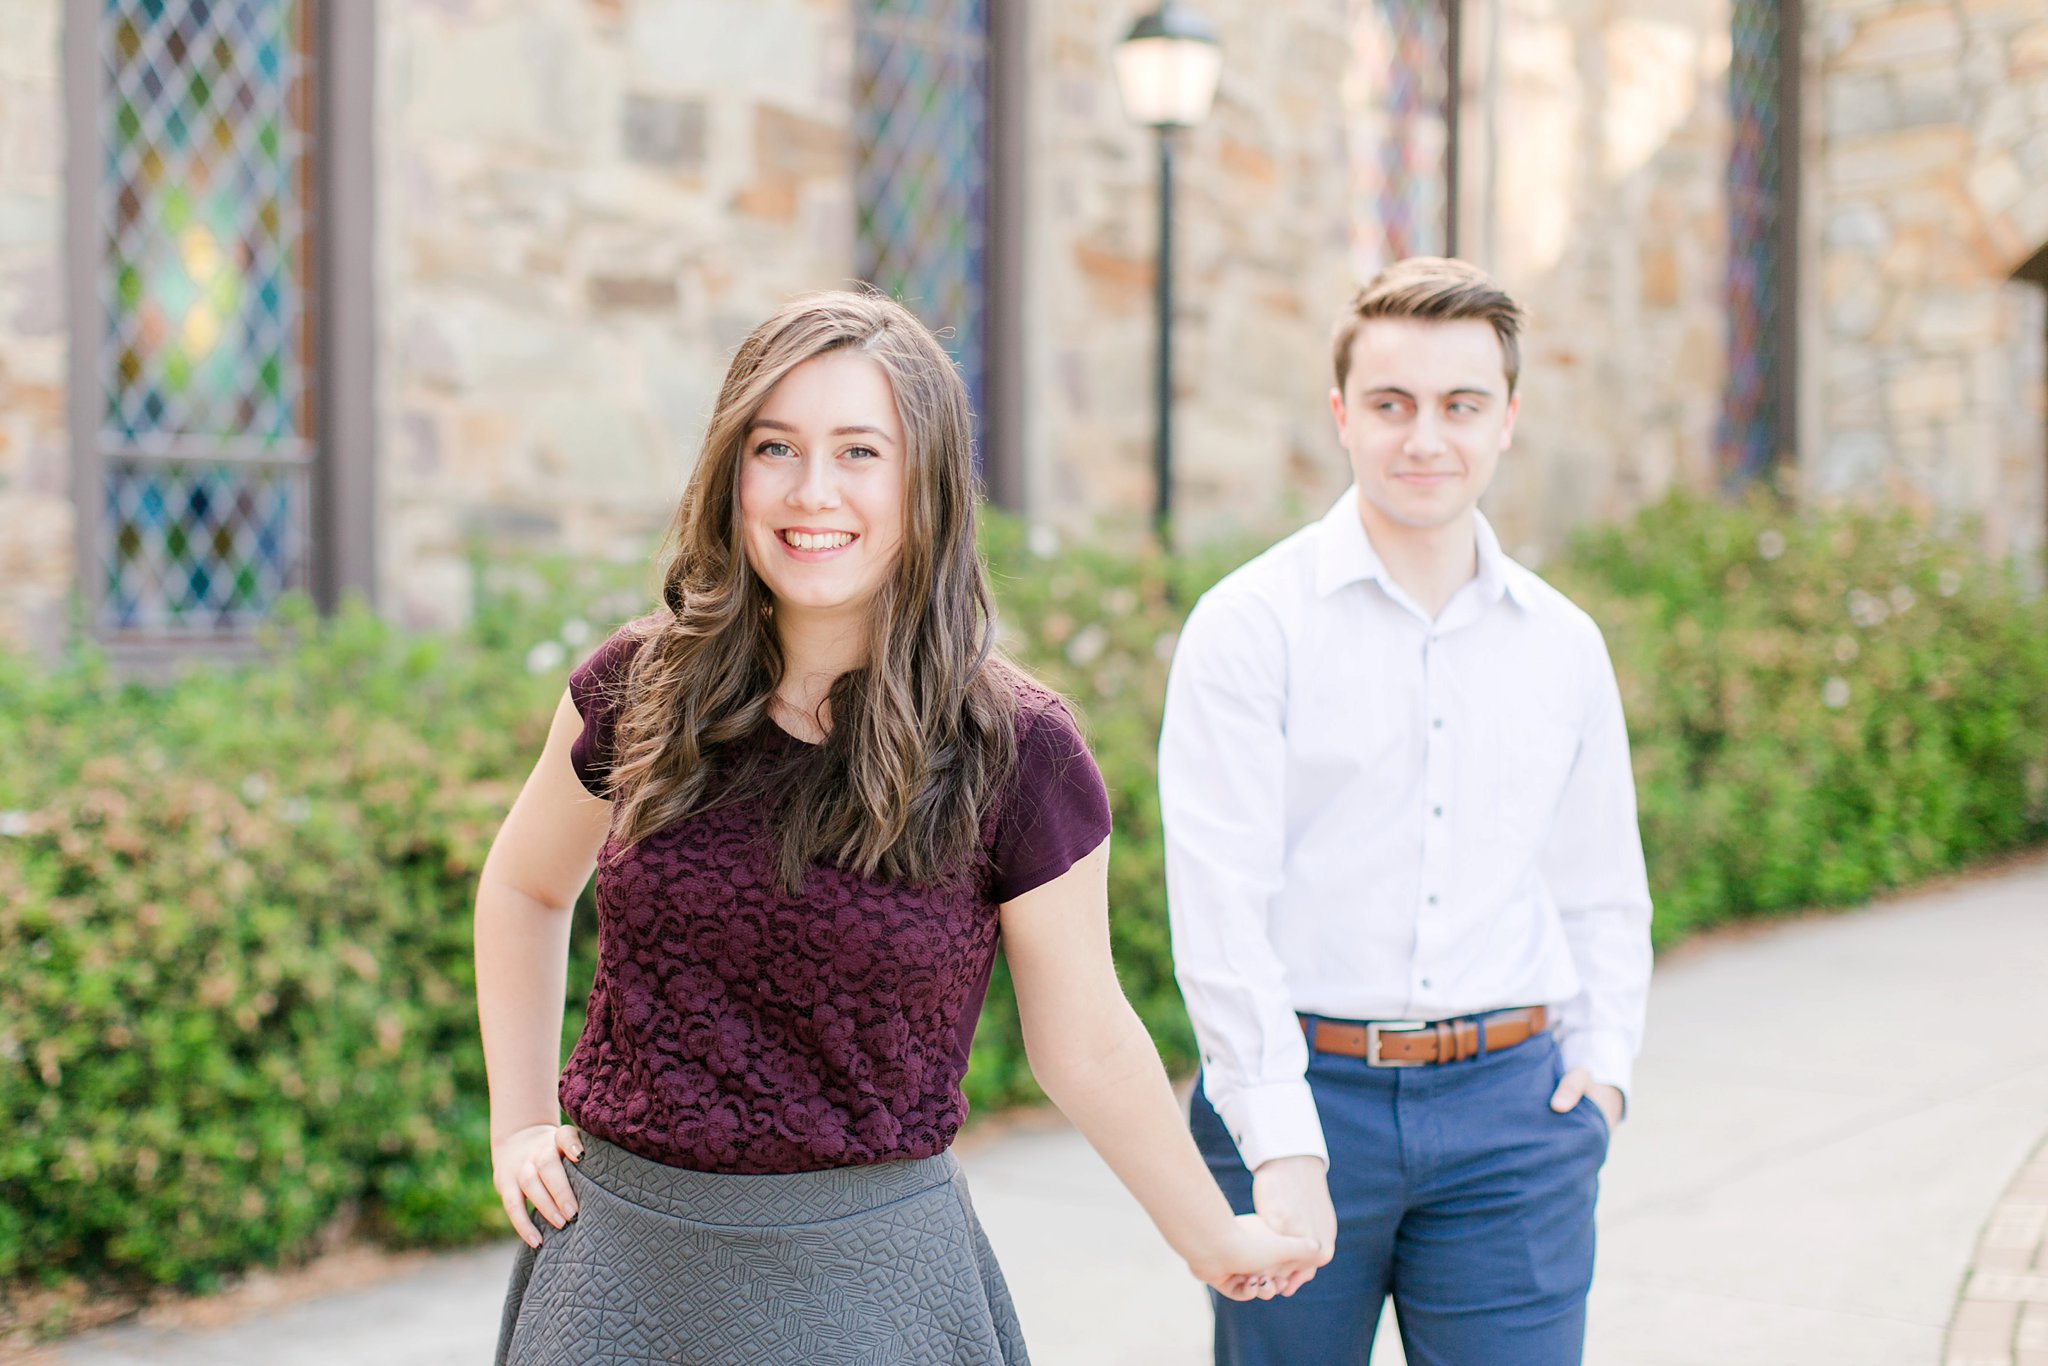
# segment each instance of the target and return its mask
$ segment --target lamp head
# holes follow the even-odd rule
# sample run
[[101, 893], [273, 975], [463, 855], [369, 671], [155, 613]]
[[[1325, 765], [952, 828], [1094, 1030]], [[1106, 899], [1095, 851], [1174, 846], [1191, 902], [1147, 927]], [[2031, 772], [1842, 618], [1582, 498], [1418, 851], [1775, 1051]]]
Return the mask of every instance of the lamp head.
[[1209, 114], [1221, 73], [1221, 51], [1214, 29], [1201, 14], [1175, 0], [1164, 0], [1157, 9], [1139, 18], [1118, 46], [1115, 56], [1119, 89], [1127, 113], [1134, 121], [1162, 129], [1195, 126]]

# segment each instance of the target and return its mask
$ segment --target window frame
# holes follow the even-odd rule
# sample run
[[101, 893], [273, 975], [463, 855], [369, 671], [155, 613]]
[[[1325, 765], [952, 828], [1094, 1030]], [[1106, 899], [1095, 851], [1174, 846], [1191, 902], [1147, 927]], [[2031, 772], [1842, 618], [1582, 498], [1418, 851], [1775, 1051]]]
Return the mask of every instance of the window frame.
[[[308, 217], [317, 225], [307, 272], [315, 349], [306, 382], [313, 409], [313, 455], [308, 475], [306, 587], [323, 612], [352, 592], [375, 602], [374, 518], [375, 460], [373, 245], [375, 224], [373, 147], [374, 5], [304, 0], [319, 61], [311, 135], [315, 151]], [[105, 571], [100, 553], [107, 468], [100, 444], [103, 236], [99, 221], [102, 83], [98, 48], [105, 0], [65, 0], [63, 13], [65, 284], [68, 322], [68, 434], [74, 519], [74, 582], [81, 605], [80, 629], [119, 663], [145, 673], [195, 655], [244, 656], [255, 650], [254, 632], [181, 636], [109, 629], [99, 621]]]
[[[1805, 47], [1803, 0], [1755, 0], [1756, 6], [1774, 14], [1778, 37], [1772, 83], [1776, 122], [1772, 148], [1776, 158], [1775, 219], [1768, 232], [1753, 240], [1769, 255], [1773, 281], [1771, 314], [1760, 329], [1759, 346], [1768, 348], [1769, 370], [1762, 387], [1770, 418], [1762, 425], [1766, 449], [1754, 465], [1744, 463], [1745, 431], [1737, 428], [1734, 364], [1736, 360], [1734, 279], [1739, 255], [1748, 244], [1742, 238], [1735, 199], [1733, 148], [1722, 186], [1727, 197], [1728, 254], [1722, 302], [1730, 324], [1721, 354], [1726, 370], [1715, 438], [1715, 460], [1723, 490], [1735, 494], [1755, 483], [1770, 485], [1797, 457], [1801, 435], [1800, 302], [1806, 284], [1802, 273], [1801, 246], [1805, 219], [1802, 145]], [[1732, 63], [1725, 97], [1734, 126], [1735, 72]], [[1731, 39], [1738, 12], [1731, 6], [1729, 17]]]
[[982, 478], [991, 504], [1012, 513], [1022, 513], [1028, 496], [1025, 465], [1023, 296], [1026, 208], [1024, 173], [1028, 152], [1024, 116], [1030, 46], [1029, 7], [1025, 0], [988, 0], [988, 137], [989, 218], [984, 256], [984, 363], [986, 411], [980, 421], [983, 449]]
[[[974, 415], [981, 487], [997, 507], [1021, 511], [1025, 497], [1021, 295], [1024, 255], [1024, 168], [1027, 149], [1021, 117], [1027, 78], [1028, 8], [1024, 0], [982, 0], [982, 40], [985, 103], [980, 152], [985, 199], [981, 246], [979, 356], [981, 410]], [[863, 14], [852, 14], [854, 42], [859, 43]], [[855, 213], [862, 212], [856, 171]], [[861, 123], [861, 110], [853, 110], [855, 127]]]

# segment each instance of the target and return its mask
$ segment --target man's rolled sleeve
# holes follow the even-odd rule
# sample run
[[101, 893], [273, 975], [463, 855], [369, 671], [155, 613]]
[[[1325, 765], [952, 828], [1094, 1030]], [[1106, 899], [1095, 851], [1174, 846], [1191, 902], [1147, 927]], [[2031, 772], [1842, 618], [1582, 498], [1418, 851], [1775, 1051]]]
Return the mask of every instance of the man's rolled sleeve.
[[1217, 1109], [1247, 1168], [1255, 1171], [1262, 1163], [1279, 1157], [1314, 1156], [1328, 1164], [1328, 1149], [1310, 1087], [1306, 1080], [1275, 1082], [1240, 1088], [1228, 1093]]
[[1627, 1095], [1631, 1087], [1634, 1050], [1628, 1037], [1614, 1032], [1582, 1031], [1565, 1035], [1559, 1045], [1565, 1069], [1585, 1068], [1593, 1082], [1612, 1086]]

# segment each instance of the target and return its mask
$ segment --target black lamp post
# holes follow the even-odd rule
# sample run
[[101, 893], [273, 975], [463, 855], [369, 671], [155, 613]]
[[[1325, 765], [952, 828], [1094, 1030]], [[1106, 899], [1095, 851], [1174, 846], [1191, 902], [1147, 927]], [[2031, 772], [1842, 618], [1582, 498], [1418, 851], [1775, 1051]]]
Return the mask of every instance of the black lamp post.
[[1172, 499], [1172, 278], [1173, 152], [1177, 130], [1197, 125], [1209, 114], [1221, 72], [1221, 52], [1213, 29], [1202, 15], [1175, 0], [1163, 0], [1158, 9], [1138, 19], [1115, 53], [1118, 83], [1127, 115], [1157, 130], [1159, 166], [1155, 399], [1156, 405], [1154, 525], [1161, 546], [1169, 546]]

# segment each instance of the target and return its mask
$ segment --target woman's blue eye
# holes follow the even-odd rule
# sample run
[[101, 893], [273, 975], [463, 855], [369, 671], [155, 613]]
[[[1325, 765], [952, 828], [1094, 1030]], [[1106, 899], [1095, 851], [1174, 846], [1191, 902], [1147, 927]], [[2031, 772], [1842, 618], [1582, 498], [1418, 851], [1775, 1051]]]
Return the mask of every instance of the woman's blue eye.
[[848, 449], [846, 454], [853, 457], [868, 458], [879, 458], [879, 452], [865, 446], [857, 446]]
[[756, 449], [756, 453], [762, 455], [777, 456], [792, 453], [791, 447], [785, 442], [771, 440], [762, 442]]

